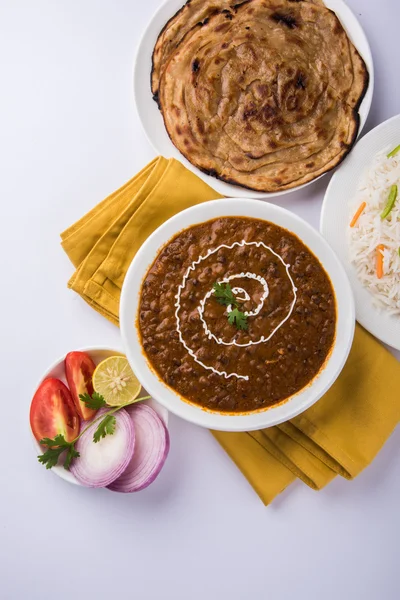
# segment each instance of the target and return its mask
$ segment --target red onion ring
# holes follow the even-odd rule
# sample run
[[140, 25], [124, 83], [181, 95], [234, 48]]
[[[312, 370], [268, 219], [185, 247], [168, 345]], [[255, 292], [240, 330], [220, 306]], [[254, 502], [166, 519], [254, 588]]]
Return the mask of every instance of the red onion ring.
[[[114, 414], [116, 421], [116, 426], [114, 434], [108, 435], [97, 443], [93, 443], [93, 435], [100, 421], [93, 424], [76, 443], [76, 449], [81, 456], [73, 460], [70, 470], [77, 480], [83, 485], [89, 487], [106, 487], [121, 475], [129, 464], [133, 454], [135, 445], [135, 431], [132, 419], [124, 408]], [[97, 413], [96, 418], [110, 411], [102, 409]], [[82, 422], [81, 431], [87, 426], [88, 422]]]
[[129, 414], [134, 425], [136, 436], [135, 451], [128, 465], [122, 475], [108, 486], [108, 489], [118, 492], [129, 493], [138, 491], [143, 489], [150, 485], [156, 478], [160, 472], [165, 462], [169, 451], [170, 443], [168, 431], [159, 415], [150, 407], [142, 404], [141, 404], [126, 409]]

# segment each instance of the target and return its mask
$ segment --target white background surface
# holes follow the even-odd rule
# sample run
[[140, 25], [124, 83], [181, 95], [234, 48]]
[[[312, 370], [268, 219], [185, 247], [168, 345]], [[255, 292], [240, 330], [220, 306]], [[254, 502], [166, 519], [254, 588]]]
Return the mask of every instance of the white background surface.
[[[399, 544], [400, 518], [400, 429], [395, 432], [373, 464], [352, 483], [338, 478], [319, 494], [297, 482], [267, 509], [208, 432], [170, 417], [172, 445], [169, 460], [156, 483], [140, 494], [126, 496], [70, 486], [37, 464], [28, 429], [28, 407], [38, 377], [57, 356], [83, 345], [119, 345], [119, 332], [65, 287], [73, 269], [59, 246], [58, 234], [155, 156], [143, 135], [132, 104], [132, 61], [138, 37], [160, 0], [0, 0], [0, 173], [1, 225], [0, 246], [1, 273], [0, 566], [0, 600], [135, 598], [139, 600], [245, 600], [249, 598], [281, 600], [292, 598], [312, 600], [396, 600], [400, 594]], [[368, 34], [376, 64], [376, 91], [367, 130], [400, 111], [398, 40], [399, 6], [397, 0], [348, 0]], [[327, 177], [298, 193], [283, 198], [278, 201], [316, 225]]]

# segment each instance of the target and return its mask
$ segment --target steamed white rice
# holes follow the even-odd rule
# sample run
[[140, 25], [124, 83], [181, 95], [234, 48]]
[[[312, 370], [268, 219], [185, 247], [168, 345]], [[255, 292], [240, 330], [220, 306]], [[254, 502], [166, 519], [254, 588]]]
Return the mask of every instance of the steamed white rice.
[[[350, 203], [349, 223], [362, 202], [366, 202], [366, 207], [353, 228], [348, 227], [348, 234], [350, 257], [356, 268], [358, 276], [363, 285], [370, 290], [374, 296], [375, 302], [378, 306], [387, 308], [391, 314], [400, 315], [400, 258], [399, 254], [400, 242], [400, 152], [395, 156], [388, 159], [387, 154], [394, 148], [387, 148], [382, 153], [378, 154], [363, 176], [356, 195]], [[388, 217], [382, 220], [381, 215], [389, 196], [390, 188], [393, 184], [397, 184], [399, 192], [395, 205]], [[376, 274], [376, 251], [378, 244], [383, 244], [385, 249], [383, 255], [383, 277], [379, 280]]]

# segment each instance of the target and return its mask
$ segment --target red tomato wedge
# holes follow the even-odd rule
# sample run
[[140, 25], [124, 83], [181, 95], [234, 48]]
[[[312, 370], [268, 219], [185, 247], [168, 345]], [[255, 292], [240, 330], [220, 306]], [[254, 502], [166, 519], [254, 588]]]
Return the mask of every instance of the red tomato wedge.
[[75, 351], [68, 353], [65, 359], [65, 370], [67, 380], [76, 409], [83, 420], [89, 420], [95, 415], [97, 411], [87, 408], [84, 403], [80, 400], [79, 395], [89, 394], [91, 397], [93, 393], [92, 377], [95, 370], [96, 366], [90, 356], [84, 352]]
[[30, 423], [33, 434], [38, 441], [45, 437], [53, 438], [58, 434], [62, 434], [67, 442], [69, 442], [76, 438], [79, 433], [80, 427], [80, 419], [75, 408], [73, 400], [69, 390], [60, 380], [53, 378], [48, 378], [41, 383], [34, 396], [31, 404], [30, 415]]

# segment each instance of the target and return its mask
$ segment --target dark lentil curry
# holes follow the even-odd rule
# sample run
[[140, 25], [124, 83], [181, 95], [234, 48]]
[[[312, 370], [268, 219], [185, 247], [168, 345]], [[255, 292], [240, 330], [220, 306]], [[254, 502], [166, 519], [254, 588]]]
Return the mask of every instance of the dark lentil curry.
[[[143, 281], [138, 320], [143, 346], [147, 358], [159, 377], [184, 398], [202, 407], [220, 412], [248, 412], [272, 406], [299, 392], [316, 377], [329, 355], [335, 337], [336, 309], [334, 292], [329, 278], [319, 261], [297, 237], [286, 230], [267, 221], [238, 217], [223, 217], [191, 227], [175, 236], [160, 252]], [[247, 329], [241, 330], [227, 320], [232, 307], [221, 305], [212, 291], [214, 283], [228, 282], [246, 315]]]

